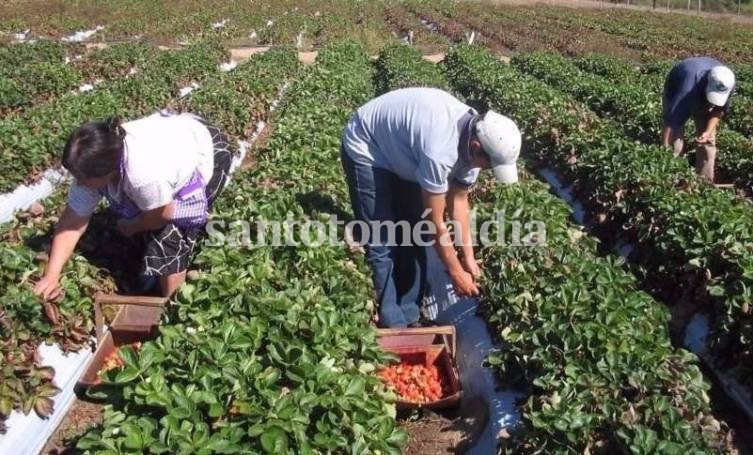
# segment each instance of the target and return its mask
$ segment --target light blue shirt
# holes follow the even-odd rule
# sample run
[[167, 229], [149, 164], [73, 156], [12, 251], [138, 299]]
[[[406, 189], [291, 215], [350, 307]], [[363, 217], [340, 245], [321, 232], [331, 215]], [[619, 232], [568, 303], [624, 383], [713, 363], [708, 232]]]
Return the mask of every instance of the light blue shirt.
[[472, 114], [477, 114], [474, 110], [448, 93], [435, 88], [407, 88], [389, 92], [374, 99], [362, 106], [350, 120], [343, 133], [343, 145], [348, 156], [356, 162], [388, 170], [405, 180], [418, 183], [422, 189], [432, 193], [444, 193], [448, 191], [450, 182], [466, 187], [473, 186], [481, 169], [472, 167], [459, 151], [467, 148], [467, 144], [460, 145], [462, 129], [467, 126]]

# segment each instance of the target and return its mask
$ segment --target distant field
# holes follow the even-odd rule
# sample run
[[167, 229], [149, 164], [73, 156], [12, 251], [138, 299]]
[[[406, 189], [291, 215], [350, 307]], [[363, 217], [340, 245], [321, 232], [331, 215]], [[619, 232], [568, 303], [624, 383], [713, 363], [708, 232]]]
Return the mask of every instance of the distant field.
[[444, 1], [371, 2], [354, 5], [343, 0], [298, 2], [290, 0], [266, 3], [229, 1], [167, 0], [163, 2], [136, 0], [126, 2], [82, 0], [75, 3], [46, 0], [7, 3], [0, 12], [0, 29], [6, 42], [15, 33], [29, 29], [32, 36], [60, 38], [79, 30], [91, 29], [99, 25], [106, 27], [92, 37], [90, 41], [115, 41], [141, 38], [161, 44], [173, 44], [208, 32], [214, 24], [227, 19], [217, 33], [224, 41], [272, 45], [294, 45], [305, 48], [320, 46], [330, 41], [350, 36], [364, 42], [370, 50], [380, 49], [385, 42], [413, 31], [414, 43], [420, 47], [437, 49], [445, 43], [466, 40], [466, 34], [475, 33], [501, 51], [553, 50], [575, 55], [591, 52], [607, 53], [636, 60], [649, 60], [653, 58], [674, 58], [694, 54], [706, 53], [741, 63], [753, 63], [753, 29], [735, 16], [731, 19], [683, 14], [670, 14], [623, 8], [602, 8], [610, 2], [590, 2], [579, 0], [528, 2], [503, 0], [455, 3]]

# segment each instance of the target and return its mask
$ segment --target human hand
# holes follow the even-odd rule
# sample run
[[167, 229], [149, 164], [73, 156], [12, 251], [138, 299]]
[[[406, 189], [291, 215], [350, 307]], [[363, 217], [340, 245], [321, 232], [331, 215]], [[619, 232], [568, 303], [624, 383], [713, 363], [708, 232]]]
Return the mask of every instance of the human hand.
[[462, 269], [449, 275], [456, 293], [462, 297], [471, 297], [479, 295], [479, 290], [474, 280], [474, 276]]
[[57, 325], [59, 322], [59, 312], [56, 303], [53, 303], [63, 297], [63, 293], [59, 283], [59, 276], [53, 275], [45, 275], [35, 286], [33, 291], [35, 295], [41, 298], [44, 311], [47, 318], [53, 325]]
[[39, 297], [44, 301], [53, 301], [58, 299], [63, 294], [59, 284], [59, 276], [51, 274], [47, 274], [36, 283], [33, 291], [35, 295]]
[[711, 132], [703, 132], [700, 136], [696, 137], [695, 141], [700, 144], [706, 144], [710, 142], [713, 135]]
[[481, 270], [477, 260], [471, 256], [465, 256], [461, 259], [461, 263], [464, 270], [471, 275], [474, 279], [478, 279], [481, 275]]

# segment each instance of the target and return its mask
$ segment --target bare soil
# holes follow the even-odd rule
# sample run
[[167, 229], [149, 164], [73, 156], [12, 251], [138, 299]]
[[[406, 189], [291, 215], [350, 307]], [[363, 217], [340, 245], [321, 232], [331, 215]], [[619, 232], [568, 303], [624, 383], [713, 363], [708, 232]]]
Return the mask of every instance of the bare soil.
[[268, 122], [261, 131], [255, 141], [251, 144], [241, 165], [241, 169], [250, 169], [256, 166], [257, 159], [257, 153], [261, 150], [265, 149], [274, 129], [273, 125]]
[[308, 52], [299, 52], [298, 57], [300, 62], [305, 65], [310, 65], [314, 63], [318, 55], [318, 51], [310, 51]]
[[399, 422], [399, 426], [409, 433], [409, 441], [403, 452], [408, 455], [462, 454], [472, 447], [488, 423], [488, 405], [479, 399], [472, 399], [465, 402], [459, 410], [446, 411], [439, 413], [428, 410], [420, 411], [418, 415], [413, 415]]
[[103, 419], [103, 405], [83, 401], [76, 399], [66, 416], [51, 437], [41, 452], [41, 454], [52, 455], [75, 454], [80, 453], [75, 447], [77, 440], [89, 429], [102, 423]]
[[459, 441], [462, 439], [462, 435], [452, 429], [454, 423], [453, 420], [435, 414], [418, 420], [404, 422], [400, 426], [409, 433], [409, 440], [404, 452], [407, 455], [442, 454], [455, 453], [459, 453], [457, 449]]

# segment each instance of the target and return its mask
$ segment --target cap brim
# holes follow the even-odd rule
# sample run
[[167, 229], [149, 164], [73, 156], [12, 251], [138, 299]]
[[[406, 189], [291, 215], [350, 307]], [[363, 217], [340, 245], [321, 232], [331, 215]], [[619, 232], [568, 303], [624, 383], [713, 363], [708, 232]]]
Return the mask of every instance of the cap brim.
[[492, 168], [495, 178], [500, 182], [506, 184], [512, 184], [518, 182], [518, 173], [517, 168], [515, 163], [510, 164], [502, 164], [495, 166]]
[[711, 91], [707, 91], [706, 96], [709, 103], [715, 106], [721, 107], [725, 105], [729, 97], [730, 93], [729, 91], [725, 92]]

